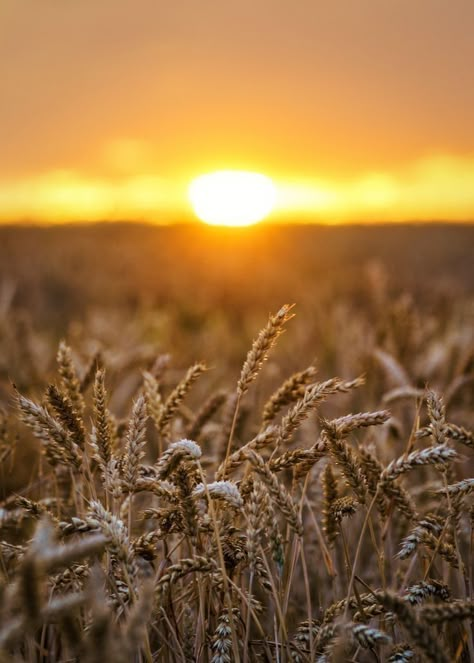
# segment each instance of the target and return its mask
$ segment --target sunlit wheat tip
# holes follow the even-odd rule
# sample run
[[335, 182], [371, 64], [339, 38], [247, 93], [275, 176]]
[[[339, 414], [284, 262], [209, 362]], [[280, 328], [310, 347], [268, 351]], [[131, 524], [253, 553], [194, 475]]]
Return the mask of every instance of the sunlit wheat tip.
[[170, 444], [169, 449], [170, 451], [177, 452], [181, 451], [193, 458], [196, 459], [200, 458], [202, 454], [201, 449], [193, 440], [183, 439], [174, 443]]
[[164, 453], [160, 457], [154, 466], [156, 471], [157, 478], [162, 480], [167, 478], [171, 475], [181, 462], [185, 458], [196, 461], [201, 457], [202, 453], [200, 448], [193, 440], [182, 439], [182, 440], [172, 443]]
[[145, 437], [147, 416], [145, 398], [141, 395], [134, 404], [131, 417], [129, 423], [126, 441], [126, 452], [124, 460], [124, 469], [123, 471], [124, 485], [129, 492], [133, 492], [135, 486], [139, 475], [139, 463], [144, 454], [144, 447], [146, 443]]
[[207, 484], [207, 492], [206, 489], [206, 485], [199, 483], [193, 491], [193, 497], [204, 497], [208, 492], [211, 497], [224, 500], [234, 507], [238, 509], [242, 508], [243, 504], [242, 498], [236, 484], [229, 481], [218, 481]]
[[406, 456], [393, 461], [386, 467], [382, 474], [381, 481], [393, 481], [397, 476], [413, 469], [418, 466], [434, 464], [445, 464], [457, 459], [457, 454], [455, 450], [445, 445], [439, 445], [437, 446], [415, 451]]
[[[447, 488], [448, 493], [452, 496], [462, 495], [466, 495], [474, 491], [474, 478], [463, 480], [454, 484], [448, 485]], [[446, 489], [441, 489], [437, 491], [437, 494], [441, 494], [446, 493]]]
[[418, 523], [416, 527], [412, 529], [409, 535], [402, 540], [401, 544], [401, 548], [398, 554], [399, 559], [404, 559], [410, 556], [416, 549], [423, 540], [427, 532], [437, 536], [442, 532], [442, 524], [439, 518], [428, 513], [427, 516]]
[[407, 590], [405, 599], [414, 606], [420, 604], [428, 598], [435, 597], [447, 602], [450, 597], [448, 586], [441, 582], [436, 580], [431, 579], [427, 581], [422, 581], [408, 588]]
[[84, 414], [85, 404], [81, 389], [81, 385], [73, 361], [71, 348], [63, 341], [61, 341], [59, 347], [57, 355], [57, 359], [59, 371], [64, 389], [69, 397], [78, 415]]
[[261, 331], [255, 340], [243, 366], [237, 388], [237, 391], [240, 397], [247, 391], [251, 383], [256, 377], [262, 365], [267, 358], [270, 351], [283, 331], [283, 325], [295, 315], [290, 313], [294, 305], [284, 305], [275, 315], [271, 316], [267, 324]]
[[389, 644], [392, 640], [389, 635], [375, 628], [362, 624], [350, 624], [346, 627], [358, 644], [365, 648], [373, 648], [379, 645], [384, 645]]
[[317, 374], [317, 369], [311, 365], [310, 367], [293, 375], [284, 382], [281, 386], [270, 398], [265, 405], [263, 411], [263, 418], [264, 425], [272, 421], [282, 408], [291, 404], [303, 396], [306, 387]]
[[389, 411], [385, 410], [374, 412], [367, 412], [347, 415], [334, 420], [331, 423], [334, 427], [338, 435], [342, 437], [357, 429], [362, 428], [380, 425], [386, 422], [391, 416]]

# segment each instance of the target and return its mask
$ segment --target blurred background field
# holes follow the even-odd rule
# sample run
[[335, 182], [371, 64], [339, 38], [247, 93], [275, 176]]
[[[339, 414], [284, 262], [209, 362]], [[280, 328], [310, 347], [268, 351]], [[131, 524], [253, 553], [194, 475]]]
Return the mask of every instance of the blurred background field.
[[[230, 364], [237, 371], [253, 335], [269, 314], [286, 302], [297, 304], [297, 342], [281, 344], [293, 369], [313, 357], [327, 372], [354, 370], [353, 361], [375, 344], [394, 354], [409, 372], [415, 369], [410, 364], [428, 351], [426, 339], [437, 335], [447, 353], [455, 338], [467, 333], [473, 317], [474, 273], [472, 262], [474, 227], [450, 225], [344, 226], [258, 226], [247, 229], [214, 229], [202, 225], [166, 226], [105, 224], [88, 226], [0, 227], [0, 299], [1, 333], [0, 373], [4, 390], [9, 380], [29, 382], [32, 376], [22, 376], [21, 355], [27, 351], [35, 355], [40, 375], [54, 357], [58, 340], [66, 336], [82, 354], [116, 346], [139, 354], [144, 343], [148, 352], [174, 352], [183, 364], [202, 358], [226, 373]], [[422, 371], [415, 376], [420, 384], [431, 376]]]
[[258, 226], [246, 229], [211, 228], [201, 225], [156, 226], [135, 224], [101, 224], [82, 226], [31, 227], [11, 226], [0, 227], [0, 277], [2, 285], [2, 310], [25, 311], [36, 326], [63, 334], [72, 321], [84, 320], [95, 309], [131, 311], [152, 310], [165, 315], [183, 315], [183, 329], [195, 325], [197, 331], [207, 323], [211, 312], [233, 321], [234, 314], [243, 326], [247, 317], [274, 308], [283, 300], [295, 300], [304, 310], [306, 325], [320, 302], [340, 296], [351, 297], [358, 308], [364, 308], [375, 288], [391, 296], [408, 290], [424, 310], [444, 296], [452, 306], [468, 299], [474, 291], [474, 271], [472, 267], [473, 227], [468, 225], [322, 226]]
[[[27, 329], [38, 333], [44, 341], [54, 343], [63, 336], [79, 335], [85, 326], [96, 337], [109, 334], [126, 344], [134, 333], [163, 350], [171, 344], [184, 361], [203, 357], [212, 362], [218, 355], [221, 363], [241, 360], [241, 353], [267, 314], [285, 302], [297, 303], [297, 326], [305, 344], [311, 344], [310, 355], [329, 362], [337, 344], [368, 346], [373, 340], [404, 358], [413, 340], [407, 327], [402, 338], [390, 339], [389, 318], [402, 315], [406, 327], [420, 314], [431, 327], [445, 327], [449, 320], [467, 324], [472, 316], [474, 227], [450, 225], [342, 226], [258, 226], [246, 229], [210, 228], [202, 225], [166, 226], [105, 224], [85, 226], [0, 227], [0, 298], [3, 344], [9, 334], [20, 344]], [[1, 353], [2, 379], [14, 378], [15, 356], [10, 352]], [[286, 351], [307, 355], [302, 345]], [[24, 330], [20, 333], [12, 321]]]

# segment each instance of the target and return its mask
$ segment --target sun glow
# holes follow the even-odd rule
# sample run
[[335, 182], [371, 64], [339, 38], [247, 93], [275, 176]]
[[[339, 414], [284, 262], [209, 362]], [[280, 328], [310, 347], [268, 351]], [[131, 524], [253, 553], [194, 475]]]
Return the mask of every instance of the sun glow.
[[198, 218], [210, 225], [239, 226], [247, 226], [258, 222], [265, 218], [273, 209], [276, 199], [276, 189], [271, 179], [261, 174], [243, 171], [219, 171], [201, 176], [193, 180], [189, 189], [189, 197], [194, 211]]
[[0, 222], [37, 222], [41, 223], [133, 220], [163, 224], [189, 221], [192, 209], [198, 218], [210, 224], [233, 226], [250, 225], [270, 215], [272, 223], [313, 222], [332, 224], [356, 222], [441, 221], [472, 222], [474, 218], [474, 155], [463, 157], [447, 155], [428, 155], [396, 170], [364, 171], [351, 178], [340, 179], [319, 174], [313, 177], [273, 171], [271, 178], [249, 171], [219, 171], [198, 177], [189, 186], [191, 169], [166, 176], [145, 168], [136, 171], [118, 159], [115, 173], [104, 174], [68, 169], [46, 171], [24, 177], [0, 178]]

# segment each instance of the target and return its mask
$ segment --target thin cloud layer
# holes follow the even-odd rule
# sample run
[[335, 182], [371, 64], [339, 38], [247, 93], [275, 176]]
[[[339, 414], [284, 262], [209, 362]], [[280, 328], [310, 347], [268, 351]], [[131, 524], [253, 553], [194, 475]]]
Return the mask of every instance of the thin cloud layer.
[[[444, 155], [437, 155], [420, 160], [397, 172], [367, 172], [356, 178], [340, 181], [320, 177], [301, 179], [283, 176], [274, 178], [277, 194], [275, 208], [269, 219], [277, 221], [315, 221], [323, 223], [347, 222], [436, 221], [453, 221], [468, 222], [474, 220], [474, 156], [464, 158]], [[163, 223], [171, 221], [189, 220], [192, 213], [188, 193], [189, 181], [161, 178], [152, 174], [122, 175], [109, 178], [89, 177], [77, 172], [63, 170], [22, 178], [0, 181], [0, 220], [5, 221], [36, 221], [43, 222], [115, 220], [140, 220]]]

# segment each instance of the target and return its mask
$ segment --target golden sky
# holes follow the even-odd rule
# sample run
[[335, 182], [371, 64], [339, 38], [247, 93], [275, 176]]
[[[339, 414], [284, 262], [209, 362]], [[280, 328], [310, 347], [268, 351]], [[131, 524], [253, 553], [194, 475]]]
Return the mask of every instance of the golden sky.
[[278, 197], [271, 219], [328, 221], [474, 220], [474, 1], [466, 0], [186, 0], [0, 0], [0, 220], [56, 221], [130, 218], [164, 221], [185, 218], [191, 213], [186, 189], [194, 177], [214, 170], [231, 169], [255, 171], [273, 178]]

